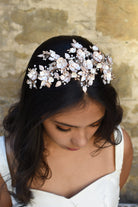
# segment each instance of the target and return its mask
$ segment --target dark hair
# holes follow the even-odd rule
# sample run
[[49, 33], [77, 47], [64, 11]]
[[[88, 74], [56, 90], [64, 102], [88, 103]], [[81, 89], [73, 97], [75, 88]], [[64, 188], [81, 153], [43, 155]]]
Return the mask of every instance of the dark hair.
[[[16, 169], [14, 174], [16, 193], [16, 197], [20, 203], [27, 204], [30, 200], [32, 196], [30, 189], [31, 182], [35, 176], [41, 178], [42, 182], [50, 177], [50, 170], [48, 165], [43, 156], [45, 149], [42, 135], [43, 127], [42, 123], [43, 121], [42, 116], [45, 115], [45, 119], [56, 113], [60, 112], [64, 109], [75, 105], [84, 101], [84, 93], [78, 80], [72, 80], [66, 85], [62, 85], [59, 87], [54, 87], [54, 83], [50, 88], [44, 87], [41, 89], [34, 89], [36, 88], [29, 89], [29, 87], [26, 83], [27, 79], [27, 69], [22, 85], [20, 99], [18, 103], [11, 107], [8, 114], [5, 118], [3, 122], [6, 137], [11, 141], [11, 145], [16, 162]], [[117, 98], [117, 94], [114, 88], [109, 84], [104, 85], [101, 79], [101, 74], [97, 74], [92, 86], [88, 87], [87, 93], [88, 97], [99, 102], [105, 106], [105, 114], [101, 124], [95, 134], [95, 144], [98, 144], [101, 139], [114, 145], [118, 144], [122, 140], [114, 141], [112, 137], [113, 132], [122, 119], [122, 109], [119, 104]], [[86, 39], [79, 36], [58, 36], [50, 39], [41, 44], [34, 52], [27, 67], [28, 68], [32, 68], [35, 66], [47, 64], [49, 63], [36, 56], [46, 50], [53, 50], [63, 58], [65, 53], [71, 46], [72, 39], [74, 39], [89, 50], [89, 46], [93, 44]], [[105, 146], [99, 146], [100, 148]]]

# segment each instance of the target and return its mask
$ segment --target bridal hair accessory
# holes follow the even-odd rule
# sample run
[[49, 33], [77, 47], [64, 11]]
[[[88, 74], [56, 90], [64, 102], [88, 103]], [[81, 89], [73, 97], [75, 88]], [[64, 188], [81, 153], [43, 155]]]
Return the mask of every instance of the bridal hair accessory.
[[102, 80], [103, 79], [103, 84], [109, 84], [112, 79], [112, 73], [111, 75], [112, 67], [112, 58], [108, 56], [106, 56], [101, 52], [97, 46], [93, 45], [94, 46], [88, 46], [90, 47], [90, 51], [89, 51], [79, 43], [75, 40], [73, 38], [71, 45], [72, 46], [65, 54], [65, 58], [61, 57], [52, 50], [46, 51], [41, 52], [43, 53], [37, 56], [45, 61], [48, 59], [51, 63], [47, 65], [39, 65], [39, 73], [37, 72], [37, 68], [35, 64], [33, 68], [28, 68], [28, 71], [27, 76], [30, 78], [27, 80], [27, 84], [28, 84], [30, 89], [35, 88], [37, 88], [36, 84], [38, 79], [39, 80], [41, 81], [40, 89], [45, 86], [49, 87], [50, 88], [52, 84], [56, 79], [55, 87], [59, 87], [63, 84], [65, 85], [70, 82], [71, 79], [79, 80], [81, 86], [83, 91], [87, 93], [87, 87], [92, 86], [94, 79], [95, 81], [95, 76], [97, 73], [97, 71], [100, 71]]

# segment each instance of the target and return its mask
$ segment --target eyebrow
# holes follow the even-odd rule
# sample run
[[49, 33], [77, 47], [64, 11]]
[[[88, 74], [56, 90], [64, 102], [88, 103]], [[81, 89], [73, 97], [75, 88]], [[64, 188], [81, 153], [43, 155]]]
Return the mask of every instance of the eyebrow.
[[[68, 124], [56, 121], [57, 120], [51, 120], [54, 122], [61, 125], [70, 127], [79, 128], [80, 128], [80, 127]], [[87, 126], [90, 126], [94, 124], [103, 120], [104, 116], [102, 117], [96, 121], [94, 122]]]

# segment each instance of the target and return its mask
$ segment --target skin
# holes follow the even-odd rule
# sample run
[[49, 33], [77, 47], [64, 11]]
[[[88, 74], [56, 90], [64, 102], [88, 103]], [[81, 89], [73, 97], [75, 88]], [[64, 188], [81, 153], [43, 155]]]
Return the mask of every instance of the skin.
[[[88, 143], [92, 141], [92, 139], [91, 139], [98, 128], [104, 115], [105, 111], [104, 107], [100, 104], [95, 102], [88, 99], [87, 101], [86, 99], [86, 105], [85, 107], [77, 106], [73, 108], [69, 109], [62, 113], [53, 116], [43, 122], [44, 128], [45, 128], [44, 135], [48, 141], [49, 147], [60, 148], [60, 150], [63, 150], [68, 148], [82, 150], [88, 146]], [[60, 131], [63, 130], [65, 131]]]
[[[114, 146], [110, 146], [100, 151], [95, 157], [91, 157], [90, 153], [97, 149], [93, 144], [94, 138], [94, 134], [100, 125], [102, 117], [104, 116], [105, 111], [104, 107], [100, 104], [86, 97], [86, 103], [84, 107], [77, 106], [64, 111], [64, 112], [55, 115], [47, 119], [43, 123], [45, 129], [43, 134], [45, 141], [46, 146], [49, 152], [49, 156], [47, 157], [47, 161], [52, 171], [52, 175], [51, 179], [47, 180], [41, 188], [37, 183], [33, 182], [31, 188], [54, 193], [66, 197], [70, 197], [78, 192], [84, 188], [91, 183], [104, 176], [115, 171], [115, 151]], [[122, 171], [120, 177], [120, 189], [124, 185], [128, 177], [130, 170], [132, 162], [132, 157], [133, 153], [132, 146], [129, 135], [123, 129], [124, 139], [124, 157]], [[2, 192], [2, 200], [0, 201], [0, 205], [4, 207], [12, 207], [11, 202], [9, 194], [6, 192]], [[0, 180], [0, 186], [3, 182], [2, 178]], [[6, 191], [6, 185], [5, 188]]]

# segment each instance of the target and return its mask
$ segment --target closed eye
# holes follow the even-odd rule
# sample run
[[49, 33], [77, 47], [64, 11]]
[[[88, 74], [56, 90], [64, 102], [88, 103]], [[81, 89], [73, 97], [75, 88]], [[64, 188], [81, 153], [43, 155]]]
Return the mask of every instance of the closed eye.
[[95, 123], [89, 126], [93, 127], [100, 126], [101, 122], [102, 121]]
[[[56, 128], [61, 131], [66, 132], [70, 131], [72, 129], [68, 128], [70, 129], [65, 129], [57, 125], [56, 124]], [[96, 123], [89, 126], [91, 127], [95, 127], [100, 125], [99, 121], [98, 123]]]
[[57, 125], [56, 126], [56, 127], [58, 130], [66, 132], [72, 130], [70, 128], [68, 129], [64, 129]]

